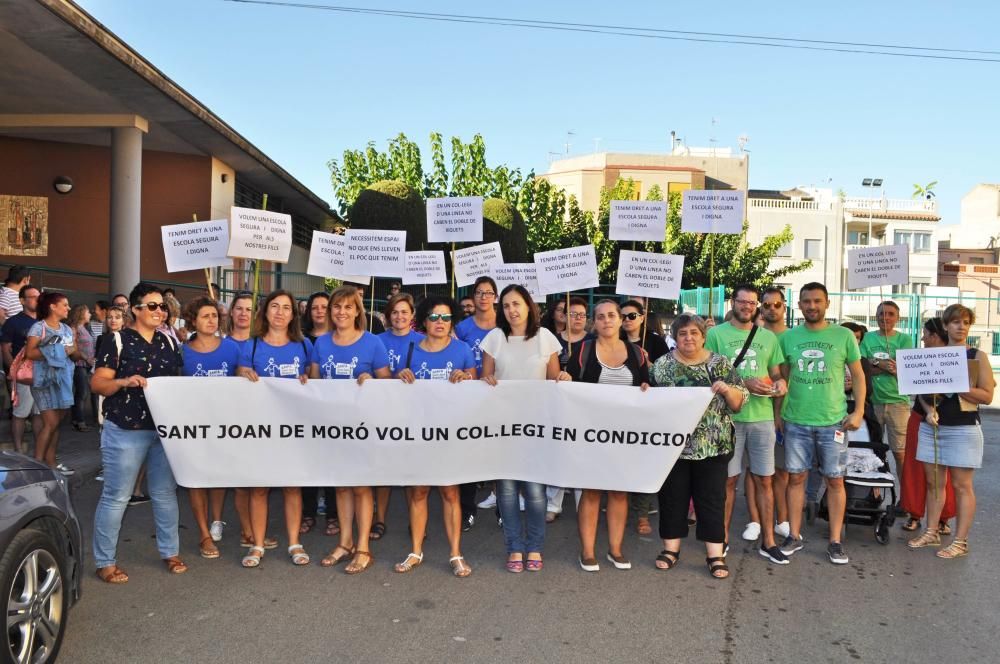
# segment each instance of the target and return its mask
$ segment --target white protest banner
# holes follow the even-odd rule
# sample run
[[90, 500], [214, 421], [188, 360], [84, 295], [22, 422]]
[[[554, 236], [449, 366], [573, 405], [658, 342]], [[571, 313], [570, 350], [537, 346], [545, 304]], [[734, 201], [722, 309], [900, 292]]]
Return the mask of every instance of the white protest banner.
[[479, 276], [490, 276], [493, 266], [503, 263], [502, 251], [499, 242], [494, 242], [456, 250], [453, 255], [453, 267], [458, 287], [472, 285]]
[[429, 198], [426, 205], [427, 223], [427, 236], [429, 242], [483, 242], [483, 197], [479, 196], [461, 197]]
[[611, 240], [620, 241], [652, 241], [663, 242], [665, 237], [667, 206], [666, 201], [610, 201], [610, 217], [609, 236]]
[[616, 294], [631, 295], [670, 300], [677, 300], [680, 293], [684, 259], [683, 255], [674, 255], [621, 250], [617, 274]]
[[682, 232], [691, 232], [727, 234], [741, 234], [743, 225], [745, 196], [744, 191], [718, 190], [685, 190], [683, 194], [682, 217]]
[[350, 275], [345, 272], [344, 265], [346, 254], [346, 239], [341, 235], [314, 230], [310, 250], [308, 265], [306, 270], [307, 274], [361, 284], [368, 285], [370, 281], [370, 276]]
[[235, 378], [162, 377], [149, 379], [145, 394], [177, 483], [190, 487], [271, 486], [339, 486], [448, 485], [507, 478], [553, 485], [650, 493], [657, 492], [712, 398], [709, 388], [653, 388], [641, 393], [639, 388], [553, 381], [509, 380], [492, 387], [479, 380], [455, 384], [437, 380], [419, 380], [411, 386], [395, 380], [371, 380], [360, 386], [350, 380], [310, 380], [305, 386], [294, 380], [263, 378], [257, 383]]
[[970, 363], [967, 359], [964, 345], [933, 348], [913, 349], [901, 349], [896, 351], [896, 364], [899, 393], [903, 395], [964, 393], [969, 391], [969, 371]]
[[255, 259], [287, 264], [292, 244], [292, 221], [290, 215], [279, 213], [233, 206], [231, 210], [230, 221], [230, 238], [227, 254], [232, 257]]
[[216, 267], [233, 267], [233, 261], [227, 254], [229, 239], [229, 225], [227, 219], [196, 222], [162, 226], [161, 235], [166, 265], [168, 273]]
[[537, 266], [533, 263], [507, 263], [493, 266], [492, 275], [498, 290], [498, 296], [509, 284], [519, 284], [525, 288], [536, 302], [544, 297], [539, 288], [537, 277]]
[[405, 270], [405, 257], [406, 231], [369, 230], [361, 229], [348, 229], [345, 234], [346, 245], [345, 270], [350, 273], [379, 277], [402, 277]]
[[561, 293], [600, 286], [595, 253], [593, 245], [583, 245], [570, 248], [534, 253], [534, 261], [537, 267], [537, 277], [540, 289], [543, 294]]
[[402, 281], [403, 285], [422, 284], [442, 284], [448, 282], [444, 253], [443, 251], [413, 251], [405, 253], [405, 269]]
[[852, 290], [873, 287], [904, 284], [909, 284], [908, 264], [909, 246], [905, 244], [856, 248], [848, 251], [848, 289]]

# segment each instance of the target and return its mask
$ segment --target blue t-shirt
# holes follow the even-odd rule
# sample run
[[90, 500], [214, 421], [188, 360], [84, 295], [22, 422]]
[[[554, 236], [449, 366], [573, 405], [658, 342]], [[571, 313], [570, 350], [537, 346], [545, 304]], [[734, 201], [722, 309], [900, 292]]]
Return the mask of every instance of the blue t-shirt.
[[273, 346], [258, 337], [255, 351], [253, 339], [243, 345], [239, 359], [239, 366], [252, 368], [260, 377], [297, 378], [301, 375], [307, 375], [309, 370], [309, 359], [313, 349], [307, 338], [300, 342], [292, 341], [282, 346]]
[[216, 376], [233, 376], [238, 365], [241, 351], [240, 346], [234, 341], [224, 337], [216, 350], [207, 353], [196, 351], [186, 344], [182, 346], [183, 366], [183, 375], [193, 377]]
[[482, 329], [476, 324], [473, 316], [469, 316], [455, 326], [455, 336], [470, 347], [474, 355], [477, 371], [481, 371], [482, 367], [482, 352], [480, 348], [481, 342], [492, 329]]
[[244, 340], [238, 340], [230, 336], [226, 338], [236, 344], [241, 354], [242, 354], [244, 348], [252, 344], [253, 337], [249, 337]]
[[37, 321], [37, 319], [23, 312], [7, 319], [0, 330], [0, 343], [11, 343], [11, 356], [15, 357], [26, 344], [28, 332]]
[[347, 346], [339, 346], [333, 343], [331, 333], [317, 338], [310, 362], [319, 365], [320, 377], [327, 379], [354, 379], [366, 372], [374, 377], [375, 371], [389, 366], [389, 356], [384, 344], [375, 334], [365, 331], [357, 341]]
[[[414, 349], [410, 364], [410, 368], [417, 379], [448, 380], [454, 370], [467, 370], [475, 368], [475, 360], [472, 351], [467, 344], [457, 339], [451, 339], [449, 344], [442, 350], [435, 352], [431, 352], [424, 350], [417, 345]], [[400, 370], [406, 367], [400, 366]]]
[[421, 340], [425, 338], [425, 335], [411, 330], [408, 334], [400, 336], [395, 335], [392, 331], [387, 331], [377, 336], [383, 343], [388, 353], [390, 371], [394, 374], [404, 365], [410, 343], [413, 343], [415, 347]]

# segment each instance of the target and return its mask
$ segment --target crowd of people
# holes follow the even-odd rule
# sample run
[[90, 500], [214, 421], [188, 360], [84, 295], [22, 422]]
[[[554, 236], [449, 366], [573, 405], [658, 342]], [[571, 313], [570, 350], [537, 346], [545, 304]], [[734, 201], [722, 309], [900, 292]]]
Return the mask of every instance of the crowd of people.
[[[975, 508], [973, 477], [984, 453], [978, 406], [991, 403], [995, 385], [988, 355], [965, 344], [976, 313], [957, 303], [922, 324], [924, 346], [964, 346], [972, 368], [969, 392], [909, 397], [899, 394], [895, 353], [913, 344], [897, 329], [900, 308], [890, 300], [877, 306], [878, 330], [828, 321], [829, 295], [822, 283], [805, 284], [798, 295], [802, 324], [789, 328], [784, 289], [737, 285], [724, 323], [689, 313], [676, 314], [667, 334], [641, 299], [588, 301], [578, 296], [553, 300], [543, 311], [524, 287], [510, 284], [500, 292], [491, 278], [481, 276], [461, 302], [436, 294], [416, 300], [395, 283], [383, 313], [366, 311], [362, 289], [347, 285], [300, 300], [286, 290], [274, 290], [256, 304], [251, 293], [239, 293], [226, 305], [206, 296], [195, 297], [183, 309], [175, 296], [145, 282], [94, 307], [72, 306], [65, 294], [33, 287], [26, 269], [14, 267], [0, 293], [2, 355], [11, 383], [14, 444], [22, 452], [28, 422], [34, 431], [35, 458], [66, 474], [73, 473], [57, 457], [60, 423], [69, 413], [74, 427], [85, 432], [87, 403], [100, 422], [103, 487], [95, 518], [93, 546], [98, 578], [115, 584], [129, 581], [116, 556], [122, 518], [144, 479], [152, 505], [158, 553], [171, 574], [188, 570], [181, 554], [177, 486], [143, 394], [148, 379], [160, 376], [226, 376], [239, 379], [339, 380], [462, 381], [552, 380], [647, 388], [699, 386], [710, 388], [713, 398], [656, 495], [546, 485], [495, 477], [489, 498], [477, 504], [477, 484], [438, 486], [452, 574], [467, 578], [474, 569], [461, 550], [462, 534], [475, 527], [479, 508], [494, 508], [504, 536], [508, 572], [543, 570], [546, 526], [561, 516], [566, 491], [575, 496], [581, 570], [599, 572], [597, 537], [603, 499], [607, 532], [606, 561], [617, 570], [631, 569], [624, 542], [631, 514], [638, 535], [650, 535], [655, 517], [663, 547], [652, 563], [658, 571], [675, 568], [691, 526], [705, 547], [707, 573], [718, 580], [731, 576], [726, 559], [739, 478], [743, 475], [749, 520], [741, 534], [772, 564], [785, 565], [807, 544], [802, 535], [803, 518], [816, 513], [820, 490], [830, 527], [826, 554], [832, 564], [850, 561], [841, 539], [847, 513], [846, 487], [852, 439], [880, 445], [883, 431], [901, 487], [901, 503], [888, 507], [905, 515], [904, 531], [924, 530], [907, 542], [911, 549], [934, 547], [941, 559], [965, 556]], [[288, 558], [296, 566], [313, 562], [301, 540], [325, 515], [324, 533], [339, 540], [319, 564], [359, 575], [374, 564], [373, 544], [386, 534], [391, 487], [295, 487], [281, 488]], [[268, 487], [233, 487], [245, 568], [257, 568], [279, 539], [268, 534]], [[189, 490], [203, 559], [219, 559], [226, 489]], [[405, 486], [410, 545], [393, 570], [408, 574], [423, 563], [431, 486]]]

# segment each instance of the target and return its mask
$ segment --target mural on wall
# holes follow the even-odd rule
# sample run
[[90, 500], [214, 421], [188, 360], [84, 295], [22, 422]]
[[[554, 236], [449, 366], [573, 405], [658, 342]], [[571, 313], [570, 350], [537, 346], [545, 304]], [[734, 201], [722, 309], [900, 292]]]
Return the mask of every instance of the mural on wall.
[[35, 256], [47, 256], [48, 242], [48, 199], [43, 197], [0, 195], [0, 255]]

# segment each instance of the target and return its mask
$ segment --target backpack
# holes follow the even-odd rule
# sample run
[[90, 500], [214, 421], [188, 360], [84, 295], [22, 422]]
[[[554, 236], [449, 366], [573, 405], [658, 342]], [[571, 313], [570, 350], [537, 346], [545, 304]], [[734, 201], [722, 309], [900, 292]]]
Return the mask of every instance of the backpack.
[[[596, 347], [594, 339], [581, 342], [577, 358], [579, 363], [580, 370], [582, 375], [591, 357], [596, 357]], [[644, 366], [647, 362], [647, 352], [635, 344], [626, 341], [626, 346], [629, 357], [640, 367]]]

